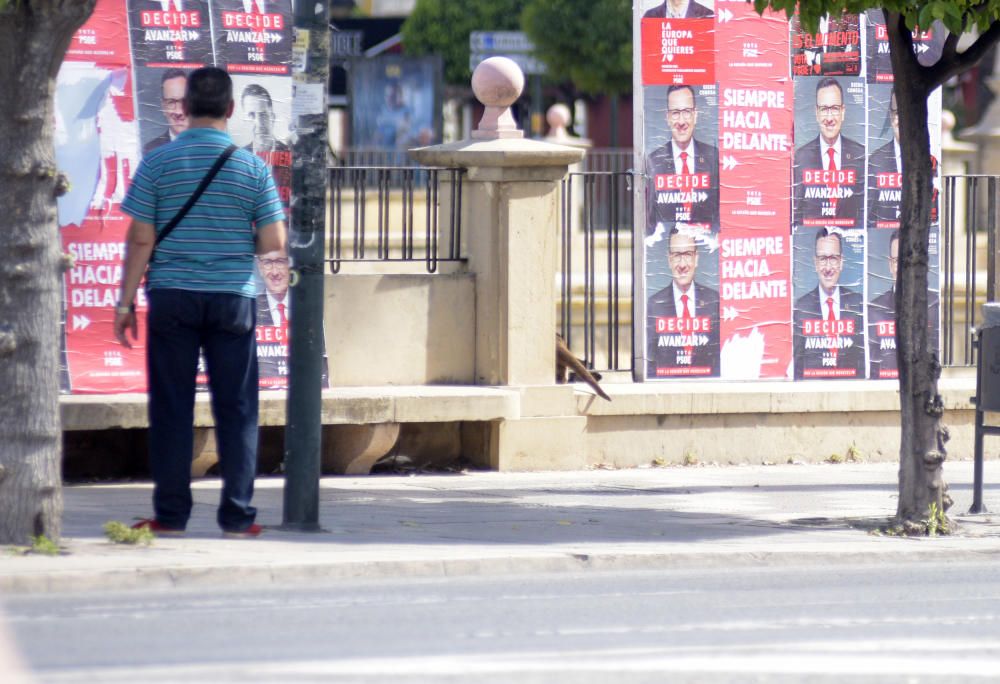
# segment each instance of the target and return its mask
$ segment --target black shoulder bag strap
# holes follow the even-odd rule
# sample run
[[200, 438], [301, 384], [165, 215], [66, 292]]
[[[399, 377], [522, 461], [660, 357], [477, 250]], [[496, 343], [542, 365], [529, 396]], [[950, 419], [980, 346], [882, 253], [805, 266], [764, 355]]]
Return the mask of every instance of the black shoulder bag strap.
[[238, 149], [235, 144], [231, 144], [223, 152], [201, 181], [199, 185], [185, 204], [163, 229], [157, 236], [154, 247], [164, 240], [190, 210], [204, 192], [230, 156]]

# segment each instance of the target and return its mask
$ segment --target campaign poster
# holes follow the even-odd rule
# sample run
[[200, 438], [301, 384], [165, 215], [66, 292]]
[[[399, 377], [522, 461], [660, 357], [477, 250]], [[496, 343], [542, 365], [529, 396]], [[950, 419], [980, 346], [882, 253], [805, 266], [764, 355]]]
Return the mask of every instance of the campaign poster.
[[[869, 378], [874, 379], [898, 379], [895, 295], [895, 287], [899, 264], [899, 230], [881, 230], [868, 232], [868, 300], [867, 307], [869, 362]], [[929, 235], [928, 270], [928, 310], [927, 319], [929, 344], [934, 351], [939, 350], [940, 326], [940, 266], [939, 229], [933, 226]]]
[[[76, 33], [57, 77], [55, 97], [55, 160], [59, 171], [67, 177], [67, 192], [56, 200], [59, 230], [64, 250], [73, 260], [62, 281], [65, 306], [63, 351], [66, 368], [62, 374], [63, 390], [84, 393], [143, 391], [146, 387], [143, 335], [131, 350], [119, 346], [112, 336], [113, 308], [118, 300], [124, 242], [129, 220], [119, 209], [139, 159], [128, 42], [124, 8], [114, 0], [100, 0], [88, 22]], [[144, 331], [142, 317], [145, 301], [139, 296], [140, 330]]]
[[790, 73], [788, 20], [784, 13], [768, 10], [762, 15], [758, 15], [752, 4], [742, 0], [716, 0], [717, 8], [715, 74], [720, 84], [739, 83], [749, 86], [758, 85], [767, 85], [771, 82], [788, 80]]
[[810, 76], [860, 76], [862, 63], [860, 14], [844, 14], [839, 16], [827, 15], [820, 18], [817, 30], [813, 33], [807, 32], [800, 23], [799, 14], [794, 14], [791, 23], [791, 40], [792, 72], [795, 77]]
[[[892, 83], [894, 79], [891, 61], [889, 40], [882, 10], [873, 10], [866, 12], [866, 51], [867, 55], [866, 66], [867, 79], [869, 83]], [[942, 53], [947, 30], [940, 22], [934, 22], [926, 32], [918, 29], [913, 32], [913, 48], [920, 63], [925, 66], [929, 66], [937, 62]]]
[[646, 207], [647, 235], [665, 236], [677, 224], [686, 224], [699, 231], [718, 230], [719, 214], [718, 96], [716, 86], [675, 85], [667, 87], [644, 87], [646, 162]]
[[794, 379], [849, 379], [866, 377], [866, 361], [864, 315], [865, 231], [860, 229], [844, 230], [834, 227], [797, 227], [794, 233], [794, 304], [793, 309]]
[[792, 369], [791, 311], [792, 279], [792, 242], [788, 229], [771, 231], [725, 227], [719, 238], [719, 264], [721, 332], [721, 375], [727, 379], [775, 379], [790, 378]]
[[868, 228], [885, 229], [896, 229], [900, 227], [902, 181], [901, 149], [899, 142], [899, 121], [893, 85], [889, 83], [873, 83], [868, 86], [868, 159]]
[[708, 84], [715, 82], [715, 0], [668, 0], [658, 3], [654, 0], [643, 2], [640, 39], [641, 61], [641, 77], [643, 85]]
[[397, 55], [387, 55], [374, 58], [349, 60], [351, 116], [351, 139], [354, 146], [404, 151], [411, 148], [435, 144], [441, 141], [441, 97], [442, 61], [437, 57], [414, 58]]
[[[898, 110], [892, 82], [868, 84], [868, 120], [867, 147], [868, 151], [868, 227], [875, 229], [898, 229], [900, 225], [902, 190], [902, 162]], [[933, 181], [931, 219], [933, 225], [939, 222], [941, 137], [941, 92], [939, 88], [928, 97], [928, 133], [930, 140]]]
[[292, 58], [293, 32], [293, 20], [291, 12], [291, 0], [212, 0], [212, 23], [217, 65], [226, 69], [231, 74], [245, 73], [289, 75]]
[[791, 164], [793, 147], [793, 85], [788, 81], [749, 86], [732, 84], [721, 84], [720, 123], [720, 210], [723, 229], [730, 227], [741, 229], [752, 228], [787, 234], [791, 219]]
[[291, 142], [292, 110], [292, 79], [288, 76], [277, 76], [262, 74], [238, 73], [232, 75], [235, 105], [234, 113], [229, 122], [229, 132], [235, 144], [257, 155], [270, 166], [279, 196], [287, 211], [290, 203], [292, 183], [292, 146]]
[[648, 237], [645, 244], [647, 269], [646, 291], [654, 293], [648, 299], [646, 311], [646, 344], [647, 378], [652, 379], [695, 377], [719, 377], [720, 365], [719, 353], [718, 232], [683, 224], [673, 227], [665, 235]]
[[864, 227], [866, 172], [866, 123], [865, 84], [861, 79], [825, 76], [794, 79], [795, 101], [795, 150], [793, 160], [793, 221], [796, 226], [834, 226], [846, 230]]
[[171, 141], [181, 132], [187, 129], [188, 121], [182, 108], [187, 76], [193, 69], [215, 64], [208, 0], [127, 0], [130, 29], [139, 125], [143, 155]]
[[[257, 256], [256, 332], [259, 375], [259, 385], [261, 389], [287, 388], [289, 371], [288, 365], [290, 337], [291, 299], [289, 290], [290, 278], [290, 261], [285, 251], [274, 251]], [[328, 373], [327, 358], [324, 350], [322, 373], [322, 387], [328, 387]]]

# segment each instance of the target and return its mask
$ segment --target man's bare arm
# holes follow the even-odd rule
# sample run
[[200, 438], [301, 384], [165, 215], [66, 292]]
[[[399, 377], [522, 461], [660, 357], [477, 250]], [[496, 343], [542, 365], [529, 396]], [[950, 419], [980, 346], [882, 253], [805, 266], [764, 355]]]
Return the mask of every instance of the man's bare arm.
[[286, 252], [287, 244], [287, 232], [286, 225], [284, 220], [279, 220], [257, 229], [256, 244], [256, 252], [258, 255], [276, 251]]
[[[125, 263], [121, 284], [120, 305], [126, 307], [134, 304], [136, 294], [155, 246], [156, 233], [153, 225], [133, 219], [127, 232]], [[131, 330], [133, 339], [137, 339], [138, 333], [137, 320], [134, 312], [126, 312], [118, 310], [114, 322], [114, 333], [119, 342], [127, 348], [131, 347], [126, 335], [127, 331]]]

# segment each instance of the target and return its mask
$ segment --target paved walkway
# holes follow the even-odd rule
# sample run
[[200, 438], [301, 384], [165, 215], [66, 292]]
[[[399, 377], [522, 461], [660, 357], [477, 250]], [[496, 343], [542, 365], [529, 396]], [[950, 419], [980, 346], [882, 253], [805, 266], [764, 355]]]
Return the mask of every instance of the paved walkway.
[[[423, 475], [324, 478], [321, 488], [321, 532], [311, 534], [282, 531], [282, 479], [259, 479], [257, 489], [258, 521], [271, 528], [258, 540], [223, 540], [213, 521], [219, 481], [205, 479], [195, 484], [195, 511], [185, 539], [159, 538], [150, 548], [113, 545], [104, 539], [101, 525], [112, 518], [127, 522], [150, 513], [149, 483], [79, 485], [65, 488], [64, 554], [57, 557], [3, 555], [0, 559], [0, 593], [311, 581], [353, 577], [503, 573], [615, 568], [781, 563], [880, 562], [918, 558], [983, 557], [1000, 559], [1000, 515], [965, 516], [971, 502], [972, 462], [947, 462], [945, 475], [956, 503], [950, 512], [962, 525], [959, 535], [942, 538], [901, 539], [875, 536], [853, 526], [895, 513], [896, 464], [849, 464], [654, 468], [553, 473]], [[1000, 513], [1000, 461], [987, 463], [986, 506]]]

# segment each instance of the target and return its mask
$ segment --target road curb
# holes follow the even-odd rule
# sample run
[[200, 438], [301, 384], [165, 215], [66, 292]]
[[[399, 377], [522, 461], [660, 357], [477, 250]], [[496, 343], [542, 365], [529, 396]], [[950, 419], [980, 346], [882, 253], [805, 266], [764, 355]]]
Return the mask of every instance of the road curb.
[[980, 549], [928, 548], [853, 550], [814, 550], [732, 551], [681, 553], [581, 553], [559, 552], [550, 554], [434, 559], [372, 560], [302, 563], [188, 565], [11, 574], [0, 576], [0, 595], [14, 595], [100, 591], [161, 590], [234, 586], [283, 586], [351, 579], [432, 578], [599, 571], [773, 567], [777, 566], [866, 565], [882, 563], [988, 561], [1000, 561], [1000, 546]]

